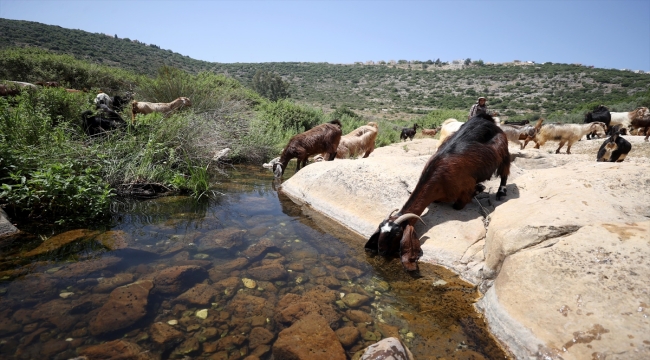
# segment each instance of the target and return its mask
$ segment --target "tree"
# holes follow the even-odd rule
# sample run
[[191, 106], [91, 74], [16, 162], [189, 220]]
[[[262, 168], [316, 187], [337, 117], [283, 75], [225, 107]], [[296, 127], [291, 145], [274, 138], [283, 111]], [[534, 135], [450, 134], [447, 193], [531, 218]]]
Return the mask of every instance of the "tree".
[[290, 97], [290, 94], [288, 93], [289, 83], [282, 80], [282, 78], [277, 74], [262, 70], [257, 70], [253, 77], [252, 84], [254, 90], [262, 96], [267, 98], [272, 101], [283, 99]]
[[464, 64], [465, 65], [467, 66], [471, 64], [471, 60], [472, 59], [469, 58], [465, 59]]
[[441, 60], [439, 58], [435, 61], [435, 65], [437, 66], [440, 66], [441, 64]]

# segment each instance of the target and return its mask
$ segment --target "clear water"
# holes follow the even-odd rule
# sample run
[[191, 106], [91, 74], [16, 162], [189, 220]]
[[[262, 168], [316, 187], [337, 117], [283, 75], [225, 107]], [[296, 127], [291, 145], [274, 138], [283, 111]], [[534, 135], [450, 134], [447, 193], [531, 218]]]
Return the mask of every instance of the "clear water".
[[[475, 289], [444, 268], [423, 264], [417, 276], [405, 273], [398, 260], [371, 256], [363, 251], [364, 240], [308, 209], [302, 209], [276, 190], [271, 172], [254, 167], [236, 167], [215, 191], [221, 193], [211, 199], [198, 202], [188, 197], [171, 197], [140, 201], [132, 200], [116, 203], [112, 227], [94, 230], [122, 241], [110, 251], [95, 233], [44, 255], [25, 257], [26, 253], [38, 247], [46, 237], [54, 235], [49, 228], [22, 226], [30, 233], [0, 242], [0, 357], [11, 359], [65, 359], [77, 357], [82, 348], [120, 338], [136, 344], [144, 351], [161, 358], [203, 358], [242, 359], [253, 354], [261, 359], [272, 359], [272, 347], [278, 333], [292, 324], [281, 317], [282, 303], [290, 295], [320, 297], [322, 311], [334, 329], [355, 327], [359, 335], [346, 340], [345, 350], [348, 358], [357, 358], [363, 348], [386, 336], [399, 336], [411, 350], [416, 359], [495, 359], [507, 357], [487, 332], [484, 323], [472, 306], [478, 295]], [[205, 269], [177, 283], [181, 288], [163, 293], [154, 288], [149, 292], [144, 316], [122, 328], [93, 335], [93, 324], [116, 286], [153, 278], [171, 267], [189, 265]], [[182, 336], [162, 345], [155, 341], [151, 325], [157, 322], [170, 323]], [[215, 291], [203, 304], [191, 303], [197, 299], [183, 293], [199, 284]], [[263, 345], [249, 337], [253, 327], [263, 327], [274, 336]], [[246, 299], [263, 299], [263, 309], [247, 309]], [[369, 299], [361, 304], [347, 303], [353, 293]], [[196, 311], [208, 309], [207, 319], [196, 317]], [[236, 334], [240, 339], [225, 347], [224, 342]], [[232, 268], [233, 260], [241, 260], [242, 266]], [[249, 248], [256, 244], [266, 244], [260, 248]]]

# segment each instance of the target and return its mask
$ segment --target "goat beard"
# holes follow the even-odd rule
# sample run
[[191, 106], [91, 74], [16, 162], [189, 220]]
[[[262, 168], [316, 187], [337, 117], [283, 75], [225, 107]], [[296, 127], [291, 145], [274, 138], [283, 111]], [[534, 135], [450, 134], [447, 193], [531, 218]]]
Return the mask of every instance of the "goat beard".
[[409, 224], [404, 229], [402, 238], [400, 244], [400, 258], [402, 263], [404, 267], [407, 271], [417, 271], [418, 269], [417, 261], [423, 254], [420, 244], [419, 240], [413, 226]]

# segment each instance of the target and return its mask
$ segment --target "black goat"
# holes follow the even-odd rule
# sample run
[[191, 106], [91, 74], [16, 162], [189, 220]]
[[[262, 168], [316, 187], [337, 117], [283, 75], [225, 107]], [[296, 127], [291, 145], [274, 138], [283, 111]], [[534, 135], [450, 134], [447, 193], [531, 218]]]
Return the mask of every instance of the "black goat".
[[92, 111], [88, 110], [81, 113], [83, 128], [87, 135], [94, 136], [105, 132], [114, 130], [128, 126], [120, 117], [114, 118], [106, 116], [104, 112], [101, 112], [95, 115], [94, 115]]
[[402, 140], [406, 140], [408, 137], [412, 141], [416, 133], [417, 127], [419, 127], [419, 126], [416, 122], [413, 126], [413, 128], [403, 128], [400, 135], [400, 141]]
[[511, 121], [506, 120], [505, 122], [504, 120], [504, 124], [509, 125], [517, 125], [521, 126], [529, 124], [529, 120], [513, 121], [515, 120]]
[[128, 91], [124, 97], [118, 96], [120, 95], [115, 95], [112, 100], [113, 108], [117, 111], [121, 112], [123, 111], [125, 106], [130, 103], [130, 102], [133, 98], [133, 93], [129, 92]]
[[[584, 123], [601, 122], [605, 124], [607, 128], [607, 133], [611, 133], [611, 129], [610, 125], [611, 119], [611, 114], [608, 109], [608, 108], [603, 105], [600, 105], [592, 111], [585, 114]], [[586, 135], [588, 141], [589, 140], [596, 138], [596, 134], [592, 132]]]
[[472, 200], [476, 193], [486, 189], [480, 183], [491, 178], [495, 172], [502, 179], [495, 198], [500, 201], [506, 194], [506, 183], [510, 168], [510, 155], [508, 149], [508, 140], [505, 133], [497, 126], [492, 117], [486, 114], [481, 114], [474, 117], [467, 122], [441, 144], [438, 150], [427, 162], [415, 188], [399, 212], [394, 215], [392, 211], [386, 219], [382, 221], [376, 231], [364, 245], [367, 250], [378, 251], [381, 256], [399, 253], [403, 266], [409, 271], [417, 270], [417, 260], [423, 255], [414, 226], [420, 215], [428, 205], [434, 202], [452, 202], [454, 208], [459, 210]]
[[597, 154], [597, 162], [622, 162], [630, 151], [632, 146], [629, 141], [620, 136], [619, 130], [620, 126], [618, 125], [612, 129], [613, 134], [610, 138], [606, 139], [602, 144]]

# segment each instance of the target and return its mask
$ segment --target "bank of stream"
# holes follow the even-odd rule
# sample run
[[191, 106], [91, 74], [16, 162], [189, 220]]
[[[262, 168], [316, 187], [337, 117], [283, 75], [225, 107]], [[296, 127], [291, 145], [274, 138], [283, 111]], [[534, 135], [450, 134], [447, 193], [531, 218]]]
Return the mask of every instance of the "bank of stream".
[[23, 226], [23, 234], [0, 243], [0, 353], [3, 358], [29, 359], [36, 358], [66, 359], [77, 357], [91, 346], [119, 339], [156, 358], [271, 359], [282, 330], [290, 328], [296, 320], [311, 312], [320, 314], [335, 332], [348, 359], [358, 358], [364, 348], [385, 337], [396, 336], [403, 340], [417, 359], [494, 359], [507, 357], [487, 331], [485, 323], [472, 305], [479, 295], [475, 288], [443, 268], [423, 263], [418, 275], [407, 274], [397, 259], [390, 260], [364, 253], [364, 240], [325, 218], [300, 207], [277, 191], [271, 172], [257, 167], [235, 167], [215, 190], [216, 196], [201, 201], [179, 196], [140, 201], [124, 200], [116, 203], [111, 227], [103, 228], [74, 229], [63, 234], [52, 234], [48, 228]]

